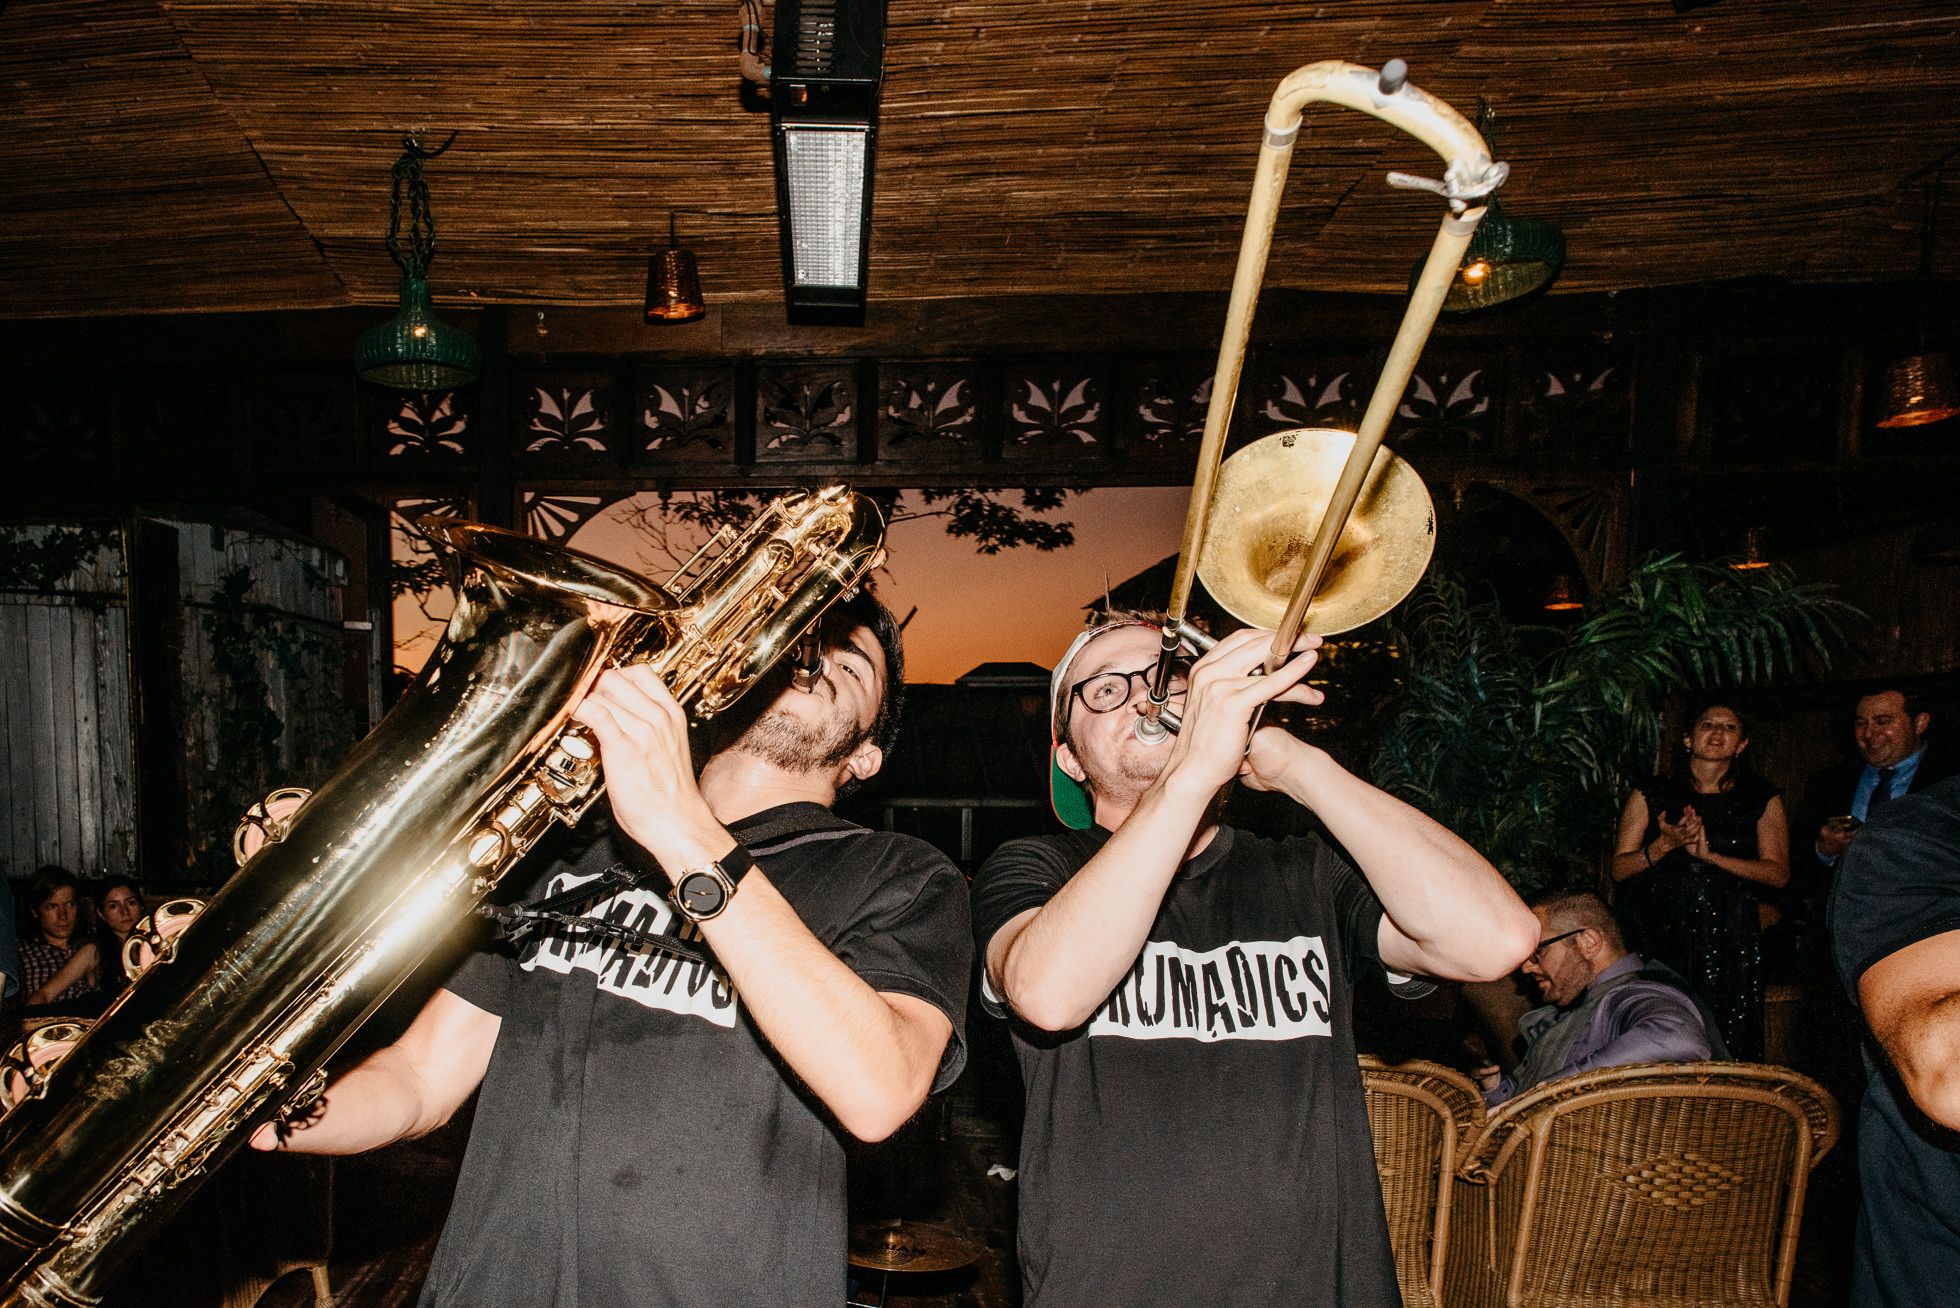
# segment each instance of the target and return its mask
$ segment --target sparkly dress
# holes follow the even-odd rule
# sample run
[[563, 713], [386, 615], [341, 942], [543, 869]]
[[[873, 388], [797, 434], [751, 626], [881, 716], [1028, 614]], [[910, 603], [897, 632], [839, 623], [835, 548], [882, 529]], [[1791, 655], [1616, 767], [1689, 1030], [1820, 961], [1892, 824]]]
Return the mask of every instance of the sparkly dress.
[[[1758, 900], [1755, 884], [1693, 857], [1686, 849], [1676, 849], [1620, 884], [1616, 905], [1627, 918], [1637, 940], [1628, 942], [1642, 954], [1660, 959], [1686, 977], [1715, 1014], [1734, 1058], [1758, 1062], [1763, 1056], [1763, 987]], [[1731, 790], [1713, 794], [1696, 793], [1688, 781], [1660, 777], [1640, 787], [1650, 816], [1644, 842], [1660, 835], [1659, 815], [1677, 818], [1684, 805], [1692, 805], [1701, 818], [1711, 852], [1745, 860], [1759, 857], [1757, 823], [1778, 789], [1759, 778], [1745, 775]]]

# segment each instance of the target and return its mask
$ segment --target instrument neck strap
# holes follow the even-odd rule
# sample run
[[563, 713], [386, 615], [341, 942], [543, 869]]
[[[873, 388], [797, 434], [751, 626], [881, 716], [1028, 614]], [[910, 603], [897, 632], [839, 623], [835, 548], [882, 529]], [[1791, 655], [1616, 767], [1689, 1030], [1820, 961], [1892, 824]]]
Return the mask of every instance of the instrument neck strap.
[[713, 955], [700, 944], [671, 935], [645, 931], [562, 910], [589, 903], [603, 892], [642, 886], [652, 879], [651, 871], [635, 872], [616, 862], [594, 879], [562, 893], [517, 906], [479, 905], [475, 913], [499, 924], [499, 939], [519, 943], [532, 929], [547, 924], [644, 947], [689, 960], [713, 964]]

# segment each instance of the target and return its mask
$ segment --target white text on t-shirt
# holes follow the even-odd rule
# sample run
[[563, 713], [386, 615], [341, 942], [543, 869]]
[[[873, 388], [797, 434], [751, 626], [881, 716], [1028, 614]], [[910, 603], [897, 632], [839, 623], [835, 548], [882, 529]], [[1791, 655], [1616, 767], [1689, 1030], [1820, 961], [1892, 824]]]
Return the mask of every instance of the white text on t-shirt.
[[1116, 987], [1088, 1025], [1088, 1035], [1139, 1039], [1278, 1040], [1332, 1035], [1328, 962], [1321, 936], [1297, 936], [1287, 941], [1235, 942], [1207, 952], [1191, 951], [1169, 942], [1148, 942], [1127, 977]]

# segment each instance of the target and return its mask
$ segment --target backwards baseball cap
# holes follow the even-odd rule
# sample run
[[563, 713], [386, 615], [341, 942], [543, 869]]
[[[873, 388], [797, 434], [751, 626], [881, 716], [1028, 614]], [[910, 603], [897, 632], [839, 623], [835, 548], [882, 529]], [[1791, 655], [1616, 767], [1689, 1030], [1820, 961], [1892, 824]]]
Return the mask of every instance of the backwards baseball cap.
[[1058, 820], [1073, 830], [1086, 830], [1094, 823], [1093, 803], [1085, 786], [1061, 768], [1056, 754], [1066, 721], [1069, 671], [1081, 650], [1100, 636], [1127, 627], [1146, 627], [1153, 631], [1162, 631], [1158, 625], [1139, 619], [1119, 619], [1086, 629], [1075, 638], [1051, 674], [1050, 703], [1051, 734], [1050, 783], [1051, 805]]

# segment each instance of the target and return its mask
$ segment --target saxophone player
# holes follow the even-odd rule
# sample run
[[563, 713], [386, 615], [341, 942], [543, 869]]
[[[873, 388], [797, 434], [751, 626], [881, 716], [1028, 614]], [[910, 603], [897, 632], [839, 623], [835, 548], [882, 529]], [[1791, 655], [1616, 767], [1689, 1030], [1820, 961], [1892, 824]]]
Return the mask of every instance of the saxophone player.
[[864, 592], [825, 615], [816, 676], [769, 679], [747, 698], [763, 706], [694, 774], [683, 714], [656, 675], [642, 666], [606, 673], [576, 714], [599, 739], [612, 820], [586, 850], [545, 870], [545, 894], [556, 899], [596, 881], [584, 918], [700, 941], [712, 957], [695, 960], [564, 923], [531, 937], [518, 956], [482, 951], [463, 965], [400, 1038], [329, 1085], [321, 1112], [284, 1133], [261, 1129], [253, 1146], [323, 1153], [356, 1153], [433, 1131], [480, 1087], [480, 1098], [455, 1198], [421, 1298], [424, 1305], [619, 1303], [689, 1305], [841, 1302], [847, 1260], [842, 1130], [867, 1141], [884, 1138], [957, 1075], [965, 1059], [963, 1020], [971, 949], [965, 881], [948, 859], [920, 840], [856, 827], [828, 811], [835, 798], [876, 774], [895, 734], [904, 673], [899, 631], [888, 610]]

